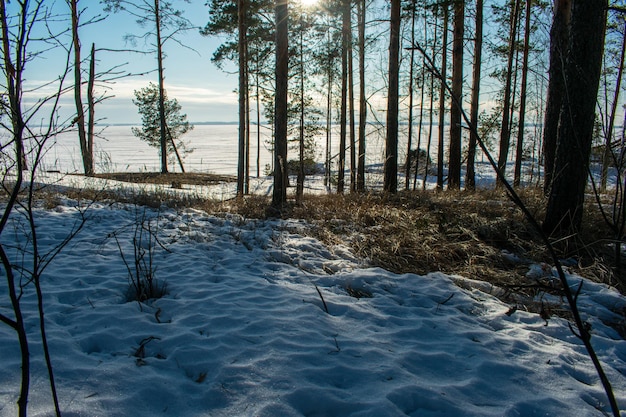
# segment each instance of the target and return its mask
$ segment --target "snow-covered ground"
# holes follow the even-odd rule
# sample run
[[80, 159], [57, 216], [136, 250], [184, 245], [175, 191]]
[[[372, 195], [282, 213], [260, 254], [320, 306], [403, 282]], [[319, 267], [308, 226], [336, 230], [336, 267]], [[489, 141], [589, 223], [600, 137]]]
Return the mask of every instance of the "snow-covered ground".
[[[548, 321], [505, 304], [490, 294], [498, 290], [467, 277], [447, 276], [436, 271], [426, 276], [393, 274], [354, 257], [347, 247], [328, 247], [305, 234], [306, 223], [295, 220], [255, 221], [232, 215], [213, 216], [197, 210], [150, 209], [127, 204], [96, 203], [86, 208], [85, 203], [63, 198], [35, 211], [41, 255], [49, 254], [85, 216], [85, 227], [51, 263], [42, 275], [46, 324], [63, 416], [421, 416], [602, 416], [610, 413], [605, 394], [581, 342], [571, 332], [568, 321], [554, 317]], [[621, 410], [626, 410], [626, 342], [609, 324], [626, 320], [626, 299], [611, 289], [570, 275], [573, 287], [584, 281], [578, 303], [593, 330], [593, 343], [612, 383]], [[54, 416], [38, 329], [36, 298], [32, 285], [27, 285], [21, 298], [31, 345], [32, 374], [29, 416]], [[0, 417], [16, 416], [20, 379], [20, 352], [15, 331], [0, 322]], [[167, 295], [140, 303], [128, 300], [129, 274], [124, 258], [133, 267], [135, 246], [132, 239], [143, 223], [158, 239], [145, 232], [140, 247], [152, 255], [154, 277], [167, 286]], [[60, 157], [72, 153], [50, 150], [52, 173], [40, 173], [36, 180], [64, 187], [112, 188], [129, 194], [155, 191], [151, 185], [138, 187], [62, 174], [77, 171]], [[30, 242], [24, 217], [15, 212], [0, 238], [16, 268], [31, 268]], [[159, 188], [159, 192], [208, 196], [219, 200], [233, 197], [236, 185], [225, 183], [210, 187]], [[0, 286], [0, 314], [13, 317], [3, 270]], [[270, 194], [272, 182], [262, 177], [250, 185], [255, 194]], [[307, 193], [325, 192], [318, 178], [307, 179]], [[549, 268], [530, 265], [529, 274], [545, 273]], [[493, 175], [484, 170], [481, 179], [493, 182]], [[546, 296], [544, 302], [559, 302]]]
[[[231, 215], [216, 217], [197, 210], [147, 209], [133, 205], [97, 203], [87, 209], [85, 227], [50, 265], [42, 277], [48, 334], [61, 408], [65, 416], [434, 416], [600, 416], [610, 413], [604, 392], [580, 341], [573, 335], [566, 320], [553, 317], [547, 322], [537, 315], [518, 310], [509, 316], [510, 307], [489, 294], [489, 287], [472, 281], [470, 277], [453, 277], [434, 272], [426, 276], [393, 274], [354, 257], [346, 247], [328, 247], [302, 233], [307, 224], [297, 221], [257, 221]], [[624, 319], [626, 299], [610, 289], [571, 275], [572, 286], [584, 281], [579, 303], [592, 328], [593, 343], [613, 385], [621, 409], [626, 411], [626, 342], [607, 323]], [[142, 220], [159, 239], [144, 239], [141, 248], [153, 248], [154, 276], [168, 287], [166, 296], [142, 303], [127, 301], [128, 273], [120, 252], [133, 263], [133, 236]], [[28, 285], [22, 297], [31, 346], [32, 378], [29, 416], [50, 416], [54, 414], [41, 350], [34, 290]], [[0, 324], [0, 416], [16, 416], [20, 370], [20, 352], [14, 331]], [[56, 208], [35, 210], [42, 255], [53, 249], [81, 218], [81, 206], [73, 200], [60, 200]], [[30, 266], [29, 256], [14, 248], [29, 244], [24, 234], [24, 218], [15, 214], [0, 237], [15, 264]], [[0, 313], [12, 316], [5, 282], [0, 287]]]

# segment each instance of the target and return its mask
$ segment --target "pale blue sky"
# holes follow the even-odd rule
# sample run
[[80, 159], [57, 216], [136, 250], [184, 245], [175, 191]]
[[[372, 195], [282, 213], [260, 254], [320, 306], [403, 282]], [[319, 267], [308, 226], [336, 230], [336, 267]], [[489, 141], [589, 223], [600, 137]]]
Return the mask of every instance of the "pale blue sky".
[[[211, 61], [212, 53], [223, 40], [215, 37], [204, 37], [195, 29], [179, 36], [181, 42], [194, 48], [197, 52], [184, 48], [174, 42], [166, 43], [165, 50], [167, 56], [165, 64], [166, 87], [170, 98], [177, 98], [191, 122], [214, 121], [237, 121], [237, 95], [233, 92], [237, 85], [237, 74], [227, 74], [216, 67]], [[108, 86], [107, 96], [115, 96], [96, 106], [97, 118], [107, 118], [99, 123], [107, 124], [126, 123], [140, 123], [140, 118], [132, 101], [134, 90], [145, 86], [151, 81], [156, 82], [157, 77], [156, 72], [144, 76], [120, 79]], [[144, 34], [148, 28], [141, 28], [130, 16], [119, 13], [108, 15], [104, 21], [80, 29], [83, 58], [88, 56], [93, 41], [97, 48], [123, 49], [133, 47], [124, 42], [124, 35], [129, 33]], [[121, 69], [126, 72], [144, 72], [156, 68], [156, 56], [128, 53], [102, 52], [97, 53], [99, 72], [127, 62]], [[66, 56], [62, 50], [57, 50], [43, 58], [30, 63], [27, 69], [27, 80], [31, 86], [57, 78], [61, 72]], [[208, 19], [208, 8], [204, 5], [206, 0], [193, 0], [190, 4], [180, 1], [175, 1], [185, 12], [186, 17], [195, 25], [204, 26]], [[82, 19], [84, 21], [93, 14], [102, 13], [100, 3], [94, 0], [82, 0], [78, 6], [86, 9]], [[73, 97], [69, 95], [62, 100], [61, 106], [73, 112]], [[56, 0], [55, 6], [57, 11], [65, 13], [68, 8], [64, 0]], [[150, 48], [140, 43], [135, 48], [144, 49]], [[68, 78], [68, 83], [74, 82]]]
[[[234, 63], [228, 68], [232, 73], [228, 74], [216, 67], [211, 61], [212, 54], [224, 40], [217, 37], [203, 37], [196, 28], [178, 36], [181, 42], [196, 50], [192, 51], [173, 42], [166, 43], [165, 82], [169, 97], [177, 99], [191, 122], [235, 122], [238, 118], [237, 96], [235, 90], [239, 84]], [[141, 123], [136, 106], [132, 103], [133, 91], [156, 81], [156, 72], [140, 77], [124, 78], [106, 86], [100, 85], [100, 92], [104, 91], [111, 97], [96, 107], [96, 114], [102, 124]], [[106, 16], [106, 20], [80, 28], [83, 58], [88, 56], [93, 41], [97, 48], [122, 49], [133, 47], [124, 43], [124, 36], [129, 33], [142, 34], [149, 29], [139, 27], [134, 17], [122, 12]], [[67, 56], [60, 48], [30, 63], [26, 75], [31, 87], [41, 86], [57, 78], [63, 71]], [[156, 56], [128, 53], [118, 53], [102, 51], [98, 53], [98, 70], [102, 71], [126, 63], [121, 69], [126, 72], [145, 72], [156, 68]], [[209, 17], [206, 0], [193, 0], [189, 3], [179, 0], [173, 0], [174, 4], [185, 11], [185, 16], [198, 28], [205, 25]], [[385, 59], [386, 47], [382, 44], [378, 52], [368, 58], [368, 80], [371, 89], [380, 82], [386, 69]], [[81, 0], [79, 6], [84, 9], [83, 22], [95, 14], [103, 14], [100, 0]], [[385, 106], [385, 90], [380, 88], [369, 99], [372, 109], [383, 113]], [[491, 104], [488, 89], [490, 68], [484, 68], [483, 100], [485, 108], [490, 108]], [[72, 94], [67, 94], [61, 102], [63, 114], [73, 115], [75, 111]], [[69, 13], [66, 0], [45, 0], [44, 5], [52, 5], [59, 14]], [[369, 28], [370, 33], [385, 36], [388, 25], [379, 19], [378, 26]], [[46, 90], [37, 90], [26, 97], [34, 100]], [[57, 24], [64, 29], [70, 25], [67, 16]], [[370, 15], [385, 8], [367, 10]], [[136, 49], [151, 49], [149, 45], [140, 45]], [[71, 74], [65, 82], [70, 86], [73, 81]], [[67, 34], [64, 40], [69, 46], [70, 39]], [[15, 2], [10, 2], [8, 8], [15, 7]], [[466, 58], [467, 65], [471, 64], [470, 59]]]

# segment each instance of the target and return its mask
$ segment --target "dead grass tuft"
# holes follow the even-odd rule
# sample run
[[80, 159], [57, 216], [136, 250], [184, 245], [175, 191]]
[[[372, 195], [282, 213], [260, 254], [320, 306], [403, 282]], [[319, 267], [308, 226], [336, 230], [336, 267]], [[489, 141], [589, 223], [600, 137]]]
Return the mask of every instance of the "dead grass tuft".
[[[313, 226], [310, 233], [329, 244], [341, 243], [350, 246], [358, 256], [368, 259], [372, 264], [399, 273], [412, 273], [425, 274], [436, 271], [480, 280], [532, 296], [539, 289], [536, 280], [526, 277], [529, 263], [552, 263], [537, 233], [506, 195], [496, 190], [474, 192], [403, 192], [396, 195], [377, 194], [308, 196], [302, 205], [290, 207], [289, 216], [308, 220]], [[593, 228], [586, 228], [584, 233], [556, 246], [562, 258], [575, 260], [570, 269], [594, 280], [615, 285], [619, 282], [611, 267], [611, 254], [604, 245], [597, 245], [597, 236], [608, 233], [606, 225], [597, 219], [597, 212], [590, 207], [586, 213]], [[531, 212], [541, 219], [546, 201], [540, 189], [524, 189], [521, 194]], [[542, 288], [539, 290], [559, 293], [559, 288]], [[518, 260], [512, 262], [513, 254]]]
[[340, 241], [353, 247], [357, 254], [368, 259], [373, 263], [399, 273], [412, 272], [422, 274], [437, 271], [453, 274], [462, 273], [469, 268], [483, 276], [492, 275], [486, 269], [498, 264], [502, 249], [530, 252], [536, 244], [527, 242], [534, 237], [513, 213], [511, 204], [501, 199], [480, 198], [477, 194], [416, 192], [399, 194], [394, 196], [373, 194], [361, 195], [310, 197], [302, 207], [294, 207], [292, 215], [308, 220], [315, 225], [315, 235], [334, 244]]

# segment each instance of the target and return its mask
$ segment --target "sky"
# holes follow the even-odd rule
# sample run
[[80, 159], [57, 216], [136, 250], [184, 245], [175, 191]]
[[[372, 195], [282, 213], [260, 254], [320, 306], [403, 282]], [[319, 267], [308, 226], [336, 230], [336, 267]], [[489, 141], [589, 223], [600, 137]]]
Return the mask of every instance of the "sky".
[[[165, 77], [166, 89], [170, 98], [176, 98], [182, 106], [182, 112], [187, 114], [191, 122], [218, 121], [237, 121], [237, 97], [235, 91], [238, 82], [236, 74], [229, 74], [217, 68], [211, 61], [212, 54], [224, 39], [200, 36], [198, 28], [179, 35], [180, 42], [193, 50], [181, 46], [173, 42], [165, 43]], [[88, 57], [92, 42], [98, 49], [128, 49], [134, 47], [123, 39], [126, 34], [141, 35], [149, 29], [138, 26], [134, 18], [122, 13], [104, 14], [98, 1], [83, 1], [78, 4], [84, 11], [80, 21], [84, 22], [97, 13], [106, 17], [103, 21], [82, 27], [80, 33], [83, 59]], [[106, 86], [106, 93], [109, 98], [96, 107], [96, 113], [102, 124], [139, 123], [141, 118], [132, 102], [134, 90], [147, 86], [149, 82], [157, 82], [156, 71], [143, 76], [124, 78]], [[143, 73], [156, 68], [156, 56], [124, 52], [97, 51], [97, 71], [104, 71], [119, 65], [124, 72]], [[62, 68], [67, 54], [62, 50], [55, 50], [40, 60], [31, 62], [27, 70], [27, 82], [34, 86], [58, 77], [59, 71], [51, 71], [51, 68]], [[184, 8], [185, 15], [195, 27], [203, 27], [210, 17], [204, 0], [192, 0], [189, 4], [179, 0], [174, 2], [176, 6]], [[61, 102], [62, 109], [73, 110], [73, 96], [69, 95]], [[58, 13], [66, 13], [67, 7], [65, 1], [57, 1], [52, 5]], [[146, 47], [141, 39], [135, 48], [142, 49]], [[105, 86], [100, 85], [99, 92], [105, 92]]]
[[[198, 30], [208, 22], [209, 16], [206, 0], [174, 0], [174, 6], [182, 9], [185, 15], [197, 29], [179, 34], [177, 38], [184, 47], [175, 42], [168, 42], [165, 46], [165, 86], [169, 98], [175, 98], [182, 106], [182, 111], [192, 123], [205, 122], [236, 122], [238, 118], [237, 94], [238, 80], [236, 64], [226, 64], [224, 71], [211, 62], [212, 54], [226, 38], [215, 36], [201, 36]], [[82, 26], [79, 32], [82, 46], [81, 50], [85, 72], [91, 44], [95, 43], [97, 50], [97, 73], [119, 67], [123, 72], [140, 73], [154, 71], [142, 76], [121, 78], [113, 84], [99, 85], [99, 93], [105, 92], [109, 98], [96, 106], [96, 114], [100, 124], [139, 124], [141, 120], [136, 107], [132, 102], [134, 91], [157, 81], [156, 68], [156, 56], [137, 53], [104, 51], [104, 49], [127, 50], [134, 47], [124, 39], [128, 34], [143, 35], [149, 28], [138, 25], [135, 18], [123, 12], [106, 14], [99, 0], [82, 0], [78, 6], [84, 11], [80, 19], [83, 24], [95, 16], [105, 17], [97, 23]], [[27, 81], [30, 87], [37, 90], [29, 95], [33, 104], [44, 90], [39, 87], [57, 78], [64, 70], [67, 60], [67, 53], [62, 49], [56, 49], [30, 63], [27, 69]], [[63, 16], [56, 25], [58, 31], [67, 30], [69, 24], [68, 7], [64, 0], [43, 3], [50, 5], [56, 13]], [[61, 112], [71, 119], [75, 113], [73, 94], [67, 94], [61, 101]], [[147, 50], [152, 39], [141, 40], [134, 48]], [[374, 108], [384, 108], [383, 101], [375, 99], [372, 95], [370, 102], [381, 103]], [[317, 0], [302, 0], [310, 8]], [[74, 82], [71, 72], [66, 81], [68, 86]], [[71, 40], [68, 32], [63, 39], [68, 46]], [[39, 25], [40, 34], [45, 37], [44, 27]], [[9, 12], [16, 3], [9, 3]]]
[[[225, 72], [211, 62], [211, 56], [225, 39], [217, 36], [207, 37], [199, 35], [199, 28], [204, 27], [209, 18], [206, 0], [175, 0], [174, 5], [183, 9], [185, 15], [197, 29], [179, 34], [178, 39], [189, 49], [171, 41], [165, 45], [165, 85], [169, 98], [176, 98], [192, 123], [207, 122], [234, 122], [238, 120], [237, 90], [238, 80], [236, 65], [227, 65]], [[92, 0], [83, 0], [78, 4], [84, 12], [80, 20], [84, 23], [96, 14], [105, 18], [101, 21], [81, 27], [82, 58], [87, 59], [92, 42], [96, 44], [98, 61], [97, 68], [99, 73], [116, 67], [127, 73], [139, 73], [152, 72], [142, 76], [128, 77], [116, 80], [113, 84], [99, 85], [99, 93], [106, 93], [108, 99], [97, 105], [96, 114], [100, 124], [139, 124], [141, 120], [136, 107], [132, 102], [133, 92], [157, 80], [155, 54], [146, 55], [137, 53], [103, 51], [107, 49], [127, 50], [134, 47], [125, 41], [128, 34], [143, 35], [148, 29], [139, 26], [133, 17], [124, 12], [108, 14], [104, 13], [100, 1]], [[34, 103], [45, 89], [39, 88], [49, 83], [63, 73], [67, 60], [67, 53], [60, 48], [48, 52], [30, 63], [26, 71], [28, 85], [36, 90], [26, 95]], [[381, 45], [378, 52], [368, 58], [368, 81], [371, 94], [368, 100], [372, 109], [379, 113], [378, 117], [383, 121], [386, 105], [385, 90], [372, 87], [384, 79], [386, 46]], [[481, 106], [485, 109], [491, 108], [493, 104], [489, 91], [494, 89], [489, 80], [489, 62], [484, 62]], [[65, 0], [54, 0], [43, 4], [52, 6], [55, 12], [64, 16], [57, 25], [57, 30], [68, 29], [68, 8]], [[68, 93], [61, 101], [61, 113], [71, 120], [75, 111], [73, 96]], [[382, 24], [370, 30], [373, 36], [385, 36], [388, 24]], [[142, 41], [135, 48], [145, 50], [151, 48]], [[65, 82], [69, 86], [74, 82], [70, 74]], [[69, 34], [64, 34], [64, 43], [70, 44]], [[9, 13], [16, 3], [12, 1], [9, 5]], [[468, 68], [466, 78], [471, 73]], [[314, 0], [301, 0], [309, 3]]]
[[[238, 120], [237, 90], [238, 82], [237, 68], [234, 63], [221, 70], [211, 62], [212, 55], [225, 38], [215, 36], [207, 37], [199, 35], [199, 28], [204, 27], [209, 18], [206, 0], [175, 0], [174, 5], [184, 10], [184, 15], [198, 28], [178, 35], [178, 39], [186, 48], [175, 42], [165, 43], [165, 85], [169, 98], [176, 98], [192, 123], [207, 122], [234, 122]], [[101, 21], [81, 27], [80, 33], [85, 71], [91, 44], [95, 43], [97, 50], [97, 71], [101, 72], [116, 68], [128, 73], [139, 73], [152, 72], [142, 76], [126, 77], [104, 85], [100, 83], [97, 90], [100, 94], [105, 93], [108, 98], [96, 106], [96, 115], [99, 124], [139, 124], [141, 120], [136, 107], [132, 102], [135, 91], [157, 81], [155, 53], [148, 55], [137, 53], [104, 51], [104, 49], [126, 50], [134, 47], [124, 40], [128, 34], [140, 35], [145, 34], [149, 28], [139, 26], [135, 18], [123, 12], [106, 14], [99, 0], [82, 0], [78, 5], [83, 11], [81, 22], [85, 23], [95, 16], [105, 17]], [[30, 63], [26, 71], [28, 87], [37, 90], [25, 95], [32, 105], [42, 94], [52, 87], [48, 84], [64, 72], [68, 54], [62, 49], [58, 48], [48, 52]], [[382, 46], [380, 50], [381, 56], [371, 56], [368, 66], [372, 78], [367, 81], [376, 84], [385, 77], [381, 74], [386, 68], [383, 57], [387, 47]], [[67, 30], [69, 24], [67, 3], [63, 0], [43, 3], [51, 6], [56, 13], [62, 16], [56, 26], [58, 31]], [[386, 107], [385, 91], [381, 89], [373, 92], [369, 99], [372, 109], [382, 113]], [[74, 98], [70, 92], [61, 99], [61, 114], [71, 121], [75, 112]], [[140, 41], [134, 48], [146, 50], [152, 48], [145, 42], [153, 42], [149, 39]], [[373, 29], [382, 37], [387, 29], [387, 24]], [[70, 34], [66, 33], [63, 38], [66, 45], [71, 44]], [[65, 82], [66, 86], [71, 86], [73, 79], [70, 72]], [[40, 34], [45, 38], [44, 26], [39, 26]], [[315, 0], [303, 0], [310, 7]], [[9, 12], [16, 5], [9, 2]]]

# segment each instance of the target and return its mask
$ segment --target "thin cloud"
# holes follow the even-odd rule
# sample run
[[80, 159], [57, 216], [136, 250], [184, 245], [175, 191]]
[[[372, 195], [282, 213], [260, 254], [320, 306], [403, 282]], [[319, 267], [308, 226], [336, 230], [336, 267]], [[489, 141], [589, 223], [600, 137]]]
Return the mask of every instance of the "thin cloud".
[[[193, 87], [181, 85], [166, 84], [166, 88], [168, 97], [177, 99], [180, 103], [207, 104], [222, 104], [231, 105], [236, 103], [237, 99], [236, 95], [231, 93], [203, 87]], [[125, 99], [132, 100], [134, 97], [134, 91], [145, 87], [151, 82], [157, 82], [153, 80], [141, 79], [143, 80], [121, 80], [109, 85], [108, 95], [113, 95], [118, 99]]]

